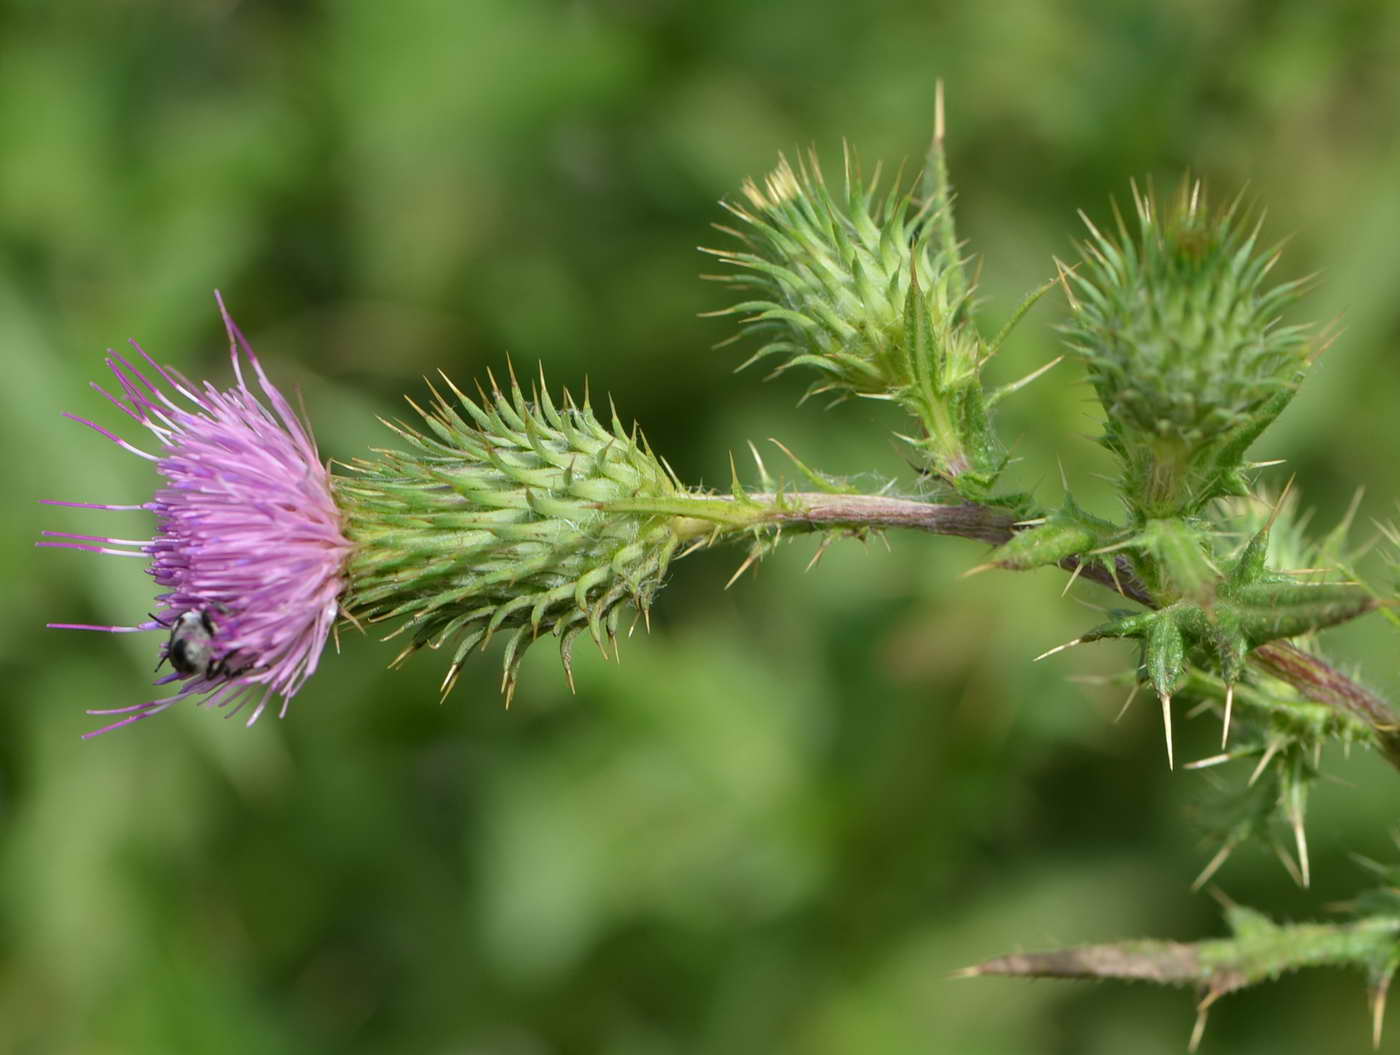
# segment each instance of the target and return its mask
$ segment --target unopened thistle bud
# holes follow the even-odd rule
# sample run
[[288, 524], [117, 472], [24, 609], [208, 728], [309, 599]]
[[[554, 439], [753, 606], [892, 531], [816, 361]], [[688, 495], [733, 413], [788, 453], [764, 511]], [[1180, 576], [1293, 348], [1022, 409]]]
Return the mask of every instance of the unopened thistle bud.
[[[929, 469], [971, 497], [984, 497], [1007, 458], [991, 431], [978, 371], [996, 347], [983, 341], [970, 321], [970, 295], [952, 229], [950, 194], [945, 184], [932, 181], [922, 200], [896, 177], [889, 189], [879, 190], [879, 170], [866, 182], [848, 156], [843, 190], [829, 189], [814, 155], [794, 168], [785, 158], [761, 185], [745, 182], [742, 200], [723, 203], [744, 225], [742, 229], [720, 228], [743, 241], [740, 248], [708, 251], [738, 270], [717, 278], [750, 295], [744, 301], [714, 314], [740, 314], [742, 331], [762, 336], [764, 343], [747, 362], [772, 357], [779, 360], [774, 375], [798, 365], [819, 372], [808, 393], [888, 399], [899, 403], [922, 423], [924, 436], [908, 437]], [[930, 164], [941, 165], [941, 139]]]
[[[843, 192], [832, 193], [814, 156], [794, 169], [785, 157], [761, 185], [748, 180], [742, 187], [743, 200], [722, 203], [747, 226], [733, 233], [746, 243], [743, 249], [710, 251], [741, 271], [724, 279], [736, 288], [753, 290], [757, 295], [722, 312], [743, 315], [744, 330], [768, 338], [748, 362], [772, 356], [781, 358], [775, 374], [800, 363], [822, 373], [810, 392], [880, 396], [908, 382], [905, 309], [912, 287], [937, 300], [940, 314], [951, 316], [962, 307], [961, 290], [949, 289], [953, 262], [936, 242], [928, 211], [914, 200], [913, 189], [896, 183], [880, 192], [878, 171], [868, 182], [848, 169]], [[961, 357], [975, 374], [975, 348]]]
[[1185, 186], [1164, 217], [1154, 198], [1133, 192], [1138, 230], [1134, 236], [1120, 217], [1116, 234], [1106, 234], [1089, 222], [1090, 238], [1082, 247], [1084, 265], [1072, 274], [1074, 315], [1066, 330], [1071, 344], [1087, 361], [1090, 379], [1107, 414], [1103, 443], [1122, 460], [1124, 489], [1137, 514], [1143, 519], [1193, 514], [1213, 498], [1246, 492], [1240, 473], [1248, 446], [1291, 400], [1309, 358], [1304, 326], [1280, 326], [1280, 313], [1297, 298], [1305, 283], [1265, 284], [1279, 253], [1257, 248], [1258, 226], [1242, 224], [1237, 204], [1219, 215], [1209, 215], [1198, 184]]
[[454, 649], [442, 692], [451, 691], [467, 653], [478, 645], [484, 648], [498, 630], [507, 635], [502, 688], [509, 701], [525, 649], [544, 632], [556, 634], [569, 678], [572, 640], [587, 628], [601, 649], [614, 642], [625, 607], [644, 616], [679, 542], [672, 517], [610, 511], [610, 503], [666, 498], [681, 493], [675, 478], [635, 431], [625, 431], [614, 412], [610, 428], [596, 418], [588, 402], [555, 404], [542, 383], [527, 396], [512, 376], [507, 392], [495, 386], [474, 402], [448, 383], [454, 401], [436, 392], [429, 410], [418, 408], [427, 432], [399, 423], [392, 425], [409, 449], [376, 451], [378, 458], [354, 463], [355, 477], [337, 477], [335, 485], [355, 548], [349, 564], [350, 589], [345, 604], [354, 619], [370, 622], [399, 619], [409, 639], [396, 663], [423, 647]]

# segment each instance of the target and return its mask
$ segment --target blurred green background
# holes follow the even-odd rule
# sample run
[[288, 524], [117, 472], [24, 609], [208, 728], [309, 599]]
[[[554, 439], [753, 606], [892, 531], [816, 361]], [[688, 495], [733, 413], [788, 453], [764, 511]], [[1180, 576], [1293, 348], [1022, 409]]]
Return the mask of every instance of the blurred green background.
[[[1257, 454], [1284, 458], [1325, 525], [1364, 482], [1362, 522], [1394, 511], [1400, 382], [1400, 6], [1390, 3], [982, 4], [618, 0], [5, 2], [0, 9], [0, 323], [6, 603], [0, 614], [0, 1052], [807, 1053], [1181, 1052], [1193, 1019], [1189, 994], [1130, 986], [947, 980], [956, 967], [1018, 948], [1151, 935], [1192, 940], [1221, 932], [1216, 905], [1186, 888], [1207, 857], [1189, 817], [1205, 776], [1167, 771], [1154, 707], [1110, 723], [1121, 695], [1065, 680], [1124, 668], [1130, 655], [1111, 646], [1032, 665], [1029, 658], [1096, 620], [1050, 572], [959, 580], [983, 550], [967, 542], [912, 537], [837, 545], [806, 575], [814, 539], [792, 544], [725, 593], [739, 551], [704, 552], [677, 565], [647, 634], [625, 643], [620, 666], [581, 646], [572, 697], [548, 645], [531, 654], [512, 710], [500, 706], [495, 657], [479, 657], [440, 707], [441, 656], [386, 673], [394, 647], [352, 636], [279, 720], [247, 728], [192, 707], [88, 743], [85, 709], [145, 700], [157, 640], [44, 631], [44, 621], [131, 622], [151, 606], [139, 563], [31, 547], [41, 528], [141, 536], [140, 516], [40, 507], [35, 498], [124, 503], [149, 497], [151, 470], [59, 414], [116, 421], [85, 384], [102, 375], [102, 350], [131, 338], [192, 375], [228, 380], [212, 289], [219, 287], [279, 384], [299, 391], [327, 456], [347, 458], [390, 439], [374, 415], [396, 415], [438, 367], [465, 384], [511, 360], [561, 386], [608, 391], [689, 483], [727, 486], [729, 453], [772, 436], [834, 473], [905, 473], [878, 407], [795, 407], [807, 379], [730, 373], [743, 349], [710, 350], [732, 324], [695, 315], [725, 304], [725, 291], [697, 280], [720, 198], [791, 150], [814, 143], [833, 167], [844, 135], [869, 159], [919, 161], [930, 131], [934, 77], [945, 78], [961, 231], [980, 258], [989, 330], [1074, 247], [1077, 207], [1101, 218], [1134, 176], [1170, 186], [1189, 168], [1224, 197], [1247, 185], [1269, 208], [1268, 234], [1290, 238], [1283, 273], [1324, 272], [1310, 309], [1347, 329]], [[1311, 811], [1314, 889], [1299, 892], [1266, 851], [1240, 852], [1217, 879], [1230, 896], [1281, 917], [1308, 918], [1366, 883], [1347, 851], [1387, 856], [1396, 776], [1365, 755], [1332, 759]], [[1205, 1052], [1365, 1051], [1369, 1038], [1361, 978], [1314, 972], [1223, 1001], [1213, 1015]], [[1069, 362], [1005, 407], [1004, 430], [1024, 456], [1017, 479], [1058, 497], [1057, 457], [1102, 513], [1113, 513], [1083, 372]], [[1017, 377], [1054, 356], [1062, 302], [1047, 298], [989, 371], [997, 382]], [[1364, 627], [1332, 639], [1379, 686], [1396, 689], [1393, 638]], [[1178, 757], [1209, 754], [1217, 724], [1179, 722]]]

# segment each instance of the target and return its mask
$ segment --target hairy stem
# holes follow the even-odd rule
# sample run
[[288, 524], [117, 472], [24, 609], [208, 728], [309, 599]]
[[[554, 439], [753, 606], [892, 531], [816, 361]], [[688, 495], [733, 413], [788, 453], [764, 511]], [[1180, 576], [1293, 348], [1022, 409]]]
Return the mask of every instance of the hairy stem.
[[1286, 642], [1273, 642], [1258, 647], [1251, 653], [1251, 659], [1279, 679], [1285, 681], [1310, 700], [1344, 711], [1366, 722], [1374, 732], [1377, 744], [1394, 768], [1400, 769], [1400, 720], [1387, 702], [1365, 687], [1352, 680], [1319, 658], [1303, 651]]
[[[888, 496], [797, 492], [793, 493], [749, 493], [740, 501], [728, 496], [692, 496], [686, 499], [685, 516], [749, 527], [775, 525], [815, 530], [839, 526], [912, 529], [1001, 545], [1017, 531], [1017, 515], [1005, 509], [969, 502], [941, 504]], [[1251, 652], [1251, 661], [1297, 690], [1305, 698], [1363, 720], [1371, 729], [1386, 760], [1400, 771], [1400, 718], [1386, 701], [1319, 658], [1282, 641], [1261, 645]], [[1084, 567], [1080, 575], [1150, 608], [1153, 600], [1122, 559], [1113, 573], [1098, 563]], [[705, 505], [723, 505], [723, 514], [707, 517]], [[1079, 563], [1072, 557], [1060, 565], [1073, 572]]]

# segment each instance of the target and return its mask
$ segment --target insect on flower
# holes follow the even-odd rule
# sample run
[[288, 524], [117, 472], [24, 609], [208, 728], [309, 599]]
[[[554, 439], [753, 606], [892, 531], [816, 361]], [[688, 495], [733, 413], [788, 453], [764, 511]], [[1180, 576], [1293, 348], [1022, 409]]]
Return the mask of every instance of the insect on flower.
[[[163, 654], [174, 670], [155, 684], [182, 683], [174, 695], [136, 705], [88, 712], [120, 717], [91, 736], [152, 716], [187, 698], [236, 713], [254, 699], [248, 725], [259, 718], [273, 695], [282, 697], [279, 716], [314, 671], [337, 614], [345, 584], [344, 567], [351, 548], [342, 531], [342, 519], [312, 435], [271, 381], [216, 295], [229, 337], [235, 385], [222, 391], [209, 382], [197, 385], [155, 362], [136, 342], [130, 342], [155, 379], [115, 352], [106, 359], [120, 390], [115, 394], [93, 387], [156, 438], [157, 452], [146, 451], [97, 424], [69, 414], [123, 449], [153, 463], [164, 481], [151, 500], [137, 505], [51, 502], [80, 508], [155, 513], [157, 531], [147, 540], [48, 532], [38, 545], [149, 559], [149, 573], [163, 590], [149, 620], [132, 625], [49, 624], [57, 628], [116, 632], [169, 631]], [[262, 395], [251, 389], [243, 372], [250, 367]]]
[[181, 613], [176, 617], [160, 663], [168, 661], [174, 670], [183, 677], [195, 676], [216, 678], [227, 672], [225, 661], [216, 657], [213, 646], [217, 628], [208, 610], [192, 610]]

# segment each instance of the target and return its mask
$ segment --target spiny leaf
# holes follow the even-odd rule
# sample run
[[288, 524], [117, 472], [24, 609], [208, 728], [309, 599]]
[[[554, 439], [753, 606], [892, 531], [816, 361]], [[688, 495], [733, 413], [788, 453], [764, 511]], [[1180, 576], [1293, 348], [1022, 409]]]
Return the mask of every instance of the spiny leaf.
[[[1099, 980], [1110, 979], [1142, 981], [1171, 986], [1193, 986], [1201, 995], [1200, 1008], [1203, 1013], [1221, 996], [1301, 968], [1323, 966], [1351, 967], [1364, 971], [1370, 981], [1374, 1007], [1400, 956], [1400, 916], [1373, 917], [1352, 923], [1278, 925], [1256, 911], [1231, 905], [1225, 914], [1234, 934], [1229, 938], [1187, 943], [1169, 941], [1139, 940], [1082, 946], [1041, 953], [1019, 954], [995, 958], [957, 972], [957, 977], [1004, 976]], [[1199, 1041], [1203, 1015], [1193, 1038], [1193, 1047]]]

